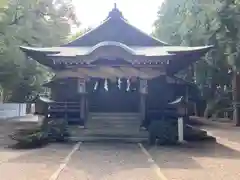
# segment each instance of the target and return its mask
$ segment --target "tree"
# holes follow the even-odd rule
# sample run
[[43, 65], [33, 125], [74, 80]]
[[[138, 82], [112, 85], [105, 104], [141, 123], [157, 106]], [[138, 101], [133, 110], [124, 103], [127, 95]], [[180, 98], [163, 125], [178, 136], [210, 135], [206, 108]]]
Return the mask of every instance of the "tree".
[[[175, 45], [179, 45], [196, 46], [206, 44], [212, 44], [216, 47], [202, 59], [204, 60], [195, 64], [194, 72], [194, 81], [198, 84], [200, 89], [202, 90], [203, 96], [208, 102], [208, 104], [214, 104], [216, 98], [224, 98], [227, 96], [231, 99], [229, 95], [229, 90], [233, 87], [234, 93], [232, 93], [236, 102], [240, 100], [237, 96], [237, 89], [232, 86], [231, 82], [232, 76], [236, 83], [236, 79], [239, 69], [239, 62], [237, 61], [239, 54], [239, 43], [240, 45], [239, 36], [239, 15], [240, 1], [218, 0], [207, 1], [203, 0], [181, 0], [177, 3], [172, 0], [167, 0], [159, 10], [157, 19], [155, 23], [155, 30], [154, 35]], [[189, 70], [185, 70], [182, 74], [186, 77], [193, 76], [193, 74], [189, 73]], [[235, 111], [238, 108], [234, 107]], [[235, 119], [240, 119], [236, 116]]]
[[70, 0], [10, 0], [6, 7], [1, 10], [0, 15], [1, 20], [0, 25], [0, 79], [1, 91], [5, 101], [11, 100], [14, 101], [24, 101], [30, 94], [35, 93], [40, 90], [40, 86], [46, 79], [48, 75], [46, 69], [34, 61], [26, 57], [24, 53], [20, 51], [19, 46], [23, 45], [28, 46], [57, 46], [67, 41], [67, 37], [70, 32], [71, 24], [79, 24], [76, 18], [74, 9]]
[[0, 8], [2, 8], [6, 6], [7, 4], [7, 0], [0, 0]]
[[92, 30], [92, 28], [90, 27], [82, 29], [81, 29], [75, 33], [70, 35], [68, 39], [70, 41], [71, 41], [75, 40], [83, 35], [88, 32]]

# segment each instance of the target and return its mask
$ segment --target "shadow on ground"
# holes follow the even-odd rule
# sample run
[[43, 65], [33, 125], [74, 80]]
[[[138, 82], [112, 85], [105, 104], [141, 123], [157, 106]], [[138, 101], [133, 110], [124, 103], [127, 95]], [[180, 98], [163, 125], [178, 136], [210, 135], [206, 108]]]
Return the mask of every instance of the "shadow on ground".
[[[21, 150], [22, 152], [26, 152], [19, 156], [8, 160], [8, 163], [28, 163], [33, 164], [31, 163], [42, 164], [58, 164], [62, 162], [63, 160], [71, 150], [72, 148], [72, 144], [52, 144], [54, 145], [50, 145], [43, 148], [31, 150]], [[11, 150], [14, 151], [19, 151], [17, 150]]]
[[240, 159], [240, 152], [223, 145], [216, 142], [194, 142], [196, 143], [191, 143], [186, 145], [166, 147], [167, 146], [147, 147], [146, 145], [146, 148], [157, 164], [162, 168], [167, 168], [188, 169], [194, 169], [203, 168], [193, 159], [198, 157], [211, 158], [215, 158], [236, 159]]

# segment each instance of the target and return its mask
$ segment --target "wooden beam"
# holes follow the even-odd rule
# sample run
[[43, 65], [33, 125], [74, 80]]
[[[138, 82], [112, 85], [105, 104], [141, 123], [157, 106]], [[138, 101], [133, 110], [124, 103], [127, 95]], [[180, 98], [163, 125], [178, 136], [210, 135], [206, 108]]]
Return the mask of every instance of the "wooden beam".
[[106, 78], [117, 78], [117, 77], [121, 78], [125, 78], [138, 77], [142, 79], [151, 79], [165, 74], [165, 73], [156, 68], [155, 69], [149, 68], [145, 68], [125, 67], [120, 67], [102, 66], [97, 66], [99, 67], [85, 68], [80, 68], [73, 70], [70, 69], [56, 72], [56, 77], [57, 79], [70, 77], [83, 78], [93, 77]]

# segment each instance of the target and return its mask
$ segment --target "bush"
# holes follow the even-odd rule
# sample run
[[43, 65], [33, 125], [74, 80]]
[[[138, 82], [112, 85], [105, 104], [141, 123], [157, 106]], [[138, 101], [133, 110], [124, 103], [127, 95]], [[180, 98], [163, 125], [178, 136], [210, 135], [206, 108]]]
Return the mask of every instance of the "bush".
[[[169, 145], [176, 144], [177, 144], [178, 140], [178, 133], [177, 120], [173, 119], [174, 120], [168, 119], [164, 119], [162, 120], [158, 120], [152, 121], [149, 127], [150, 139], [149, 139], [151, 144], [155, 143], [156, 139], [157, 139], [159, 144]], [[154, 139], [155, 137], [155, 141]]]
[[18, 141], [17, 142], [14, 147], [17, 148], [36, 148], [41, 147], [47, 144], [48, 143], [47, 136], [44, 132], [42, 132], [40, 128], [35, 128], [37, 129], [21, 129], [17, 131], [11, 135], [10, 134], [10, 138], [16, 141]]
[[67, 124], [66, 120], [62, 119], [55, 119], [45, 118], [41, 127], [32, 129], [22, 129], [18, 130], [9, 137], [17, 142], [15, 146], [15, 147], [20, 148], [37, 148], [47, 144], [50, 142], [62, 142], [68, 140], [69, 136], [69, 134], [67, 130]]
[[[155, 144], [157, 142], [156, 141], [161, 145], [171, 145], [178, 144], [178, 123], [177, 119], [166, 119], [164, 120], [158, 120], [152, 121], [149, 127], [149, 132], [150, 136], [149, 137], [149, 141], [151, 144]], [[214, 138], [208, 135], [207, 136], [207, 132], [193, 127], [184, 123], [184, 140], [189, 141], [195, 141], [210, 140], [214, 140]]]
[[68, 124], [66, 120], [64, 119], [59, 119], [45, 118], [42, 125], [42, 130], [47, 133], [49, 141], [61, 142], [66, 141], [67, 141], [70, 135], [68, 131]]

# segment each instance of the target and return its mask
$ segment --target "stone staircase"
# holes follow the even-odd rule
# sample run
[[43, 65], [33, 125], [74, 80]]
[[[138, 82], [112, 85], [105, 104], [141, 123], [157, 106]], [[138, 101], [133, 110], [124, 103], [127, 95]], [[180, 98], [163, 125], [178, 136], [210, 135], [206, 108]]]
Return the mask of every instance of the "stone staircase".
[[140, 130], [140, 128], [141, 122], [139, 113], [90, 113], [84, 129], [81, 129], [76, 126], [74, 128], [73, 126], [71, 131], [73, 136], [78, 137], [87, 138], [94, 137], [100, 139], [121, 139], [126, 138], [145, 139], [149, 136], [147, 131]]

